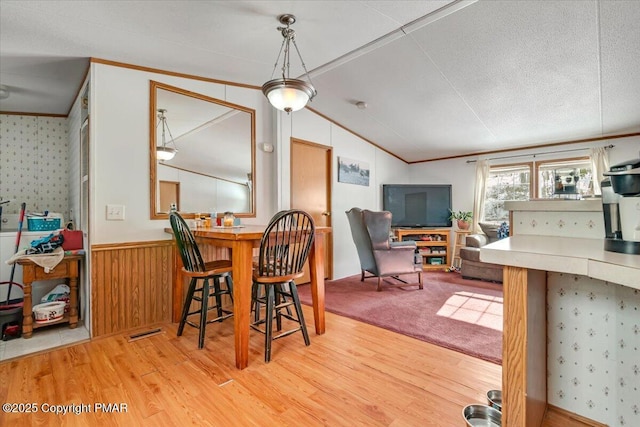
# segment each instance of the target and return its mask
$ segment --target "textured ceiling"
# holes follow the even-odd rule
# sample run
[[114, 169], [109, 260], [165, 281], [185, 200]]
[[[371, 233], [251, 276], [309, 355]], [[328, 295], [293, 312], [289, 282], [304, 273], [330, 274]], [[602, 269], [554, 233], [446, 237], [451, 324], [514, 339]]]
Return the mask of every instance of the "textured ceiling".
[[[599, 136], [640, 131], [640, 1], [243, 1], [184, 2], [180, 1], [0, 1], [0, 83], [11, 88], [11, 97], [0, 102], [0, 111], [67, 114], [91, 57], [259, 86], [270, 77], [281, 41], [276, 17], [283, 13], [295, 13], [298, 44], [319, 94], [310, 107], [406, 161], [414, 161]], [[369, 106], [363, 111], [353, 105], [360, 100]], [[294, 58], [292, 73], [301, 73], [298, 62]]]

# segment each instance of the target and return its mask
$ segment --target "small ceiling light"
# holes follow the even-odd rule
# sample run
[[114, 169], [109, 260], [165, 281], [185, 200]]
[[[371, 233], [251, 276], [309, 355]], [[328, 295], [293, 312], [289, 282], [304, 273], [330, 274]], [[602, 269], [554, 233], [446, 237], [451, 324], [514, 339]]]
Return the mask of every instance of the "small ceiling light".
[[[165, 109], [158, 109], [158, 117], [159, 121], [157, 127], [162, 123], [162, 129], [161, 138], [162, 144], [156, 146], [156, 153], [157, 159], [161, 161], [170, 160], [174, 157], [178, 150], [177, 149], [169, 127], [168, 127], [165, 114], [167, 110]], [[166, 133], [168, 133], [170, 138], [168, 143], [166, 140]], [[173, 147], [168, 146], [169, 143], [173, 145]]]
[[364, 102], [360, 101], [355, 104], [359, 110], [360, 109], [363, 110], [367, 108], [368, 106], [368, 104]]
[[0, 99], [6, 99], [10, 96], [10, 92], [8, 87], [4, 85], [0, 85]]
[[[274, 108], [288, 113], [302, 109], [317, 93], [311, 82], [310, 77], [300, 53], [295, 40], [295, 31], [289, 27], [296, 22], [295, 16], [290, 14], [284, 14], [278, 18], [280, 22], [287, 27], [277, 27], [284, 39], [272, 73], [272, 79], [266, 82], [262, 87], [262, 91]], [[292, 41], [303, 68], [309, 82], [303, 80], [290, 78], [289, 74], [290, 70], [290, 45]], [[277, 79], [273, 79], [280, 57], [284, 52], [282, 66], [282, 77]]]

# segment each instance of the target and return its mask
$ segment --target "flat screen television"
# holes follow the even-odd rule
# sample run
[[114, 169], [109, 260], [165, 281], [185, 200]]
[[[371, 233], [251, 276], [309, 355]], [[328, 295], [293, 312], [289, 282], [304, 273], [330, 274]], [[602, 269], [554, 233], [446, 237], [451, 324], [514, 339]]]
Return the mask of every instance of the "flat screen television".
[[452, 202], [452, 185], [388, 184], [383, 184], [383, 209], [392, 212], [392, 227], [410, 227], [414, 228], [425, 227], [451, 227], [452, 223], [449, 219]]

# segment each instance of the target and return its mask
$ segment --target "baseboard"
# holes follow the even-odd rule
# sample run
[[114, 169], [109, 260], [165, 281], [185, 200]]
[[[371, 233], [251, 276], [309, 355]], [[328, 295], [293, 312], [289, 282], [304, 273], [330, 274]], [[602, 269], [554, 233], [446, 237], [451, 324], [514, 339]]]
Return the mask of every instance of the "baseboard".
[[[598, 427], [608, 427], [607, 424], [600, 423], [558, 407], [548, 404], [547, 407], [547, 411], [545, 415], [545, 422], [542, 424], [549, 427], [562, 426], [583, 427], [581, 426]], [[548, 423], [547, 421], [552, 421]]]

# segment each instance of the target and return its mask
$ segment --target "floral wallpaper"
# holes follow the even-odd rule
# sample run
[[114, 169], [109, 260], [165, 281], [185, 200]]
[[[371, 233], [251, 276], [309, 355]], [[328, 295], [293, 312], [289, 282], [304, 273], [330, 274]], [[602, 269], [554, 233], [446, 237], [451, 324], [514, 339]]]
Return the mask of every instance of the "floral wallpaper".
[[[547, 399], [550, 404], [604, 424], [623, 427], [640, 426], [640, 290], [613, 283], [578, 275], [547, 272]], [[604, 223], [602, 211], [513, 211], [513, 234], [530, 234], [571, 237], [604, 238]]]
[[0, 116], [0, 196], [5, 200], [10, 199], [10, 203], [3, 205], [3, 214], [18, 214], [21, 203], [25, 201], [27, 212], [41, 212], [45, 210], [63, 214], [64, 218], [68, 218], [69, 210], [69, 167], [68, 130], [67, 119], [63, 117], [4, 115]]
[[582, 276], [548, 272], [547, 314], [548, 336], [547, 368], [548, 372], [548, 399], [549, 403], [594, 420], [613, 426], [640, 426], [640, 290]]
[[543, 218], [542, 212], [534, 212], [525, 211], [523, 212], [514, 212], [513, 234], [542, 235], [573, 237], [598, 238], [604, 238], [605, 234], [604, 227], [604, 221], [602, 211], [596, 212], [545, 212]]

